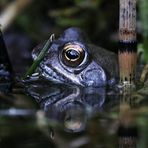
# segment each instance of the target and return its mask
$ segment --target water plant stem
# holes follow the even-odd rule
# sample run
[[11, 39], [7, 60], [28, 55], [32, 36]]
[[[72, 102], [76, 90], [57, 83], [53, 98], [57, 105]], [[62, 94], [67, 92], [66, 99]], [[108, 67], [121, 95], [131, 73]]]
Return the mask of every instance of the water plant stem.
[[126, 83], [127, 84], [132, 84], [134, 81], [135, 71], [137, 59], [137, 48], [136, 29], [136, 0], [120, 0], [120, 9], [119, 28], [119, 48], [118, 52], [119, 62], [120, 82], [122, 84]]
[[12, 69], [10, 61], [8, 54], [7, 49], [5, 45], [4, 38], [3, 40], [3, 35], [1, 29], [0, 27], [0, 64], [8, 65], [7, 66], [7, 68], [10, 72]]
[[6, 93], [10, 91], [11, 91], [12, 81], [12, 68], [8, 54], [7, 49], [5, 45], [4, 38], [3, 40], [3, 35], [1, 31], [1, 27], [0, 30], [0, 94], [1, 92]]
[[50, 37], [45, 44], [43, 48], [36, 59], [26, 73], [23, 78], [24, 79], [25, 79], [33, 74], [36, 69], [39, 65], [43, 59], [48, 50], [48, 49], [50, 46], [53, 40], [53, 36], [55, 35], [51, 35]]

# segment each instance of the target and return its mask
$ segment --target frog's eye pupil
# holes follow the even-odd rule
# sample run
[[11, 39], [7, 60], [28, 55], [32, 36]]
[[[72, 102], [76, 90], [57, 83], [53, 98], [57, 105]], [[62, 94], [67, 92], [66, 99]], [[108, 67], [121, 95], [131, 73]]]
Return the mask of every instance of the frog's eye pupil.
[[69, 49], [65, 54], [68, 59], [73, 60], [80, 58], [79, 57], [79, 52], [75, 51], [77, 50]]
[[60, 55], [62, 64], [66, 65], [67, 66], [72, 67], [74, 68], [78, 66], [83, 62], [85, 55], [85, 51], [83, 47], [78, 43], [72, 42], [74, 43], [67, 43], [62, 47], [62, 51]]

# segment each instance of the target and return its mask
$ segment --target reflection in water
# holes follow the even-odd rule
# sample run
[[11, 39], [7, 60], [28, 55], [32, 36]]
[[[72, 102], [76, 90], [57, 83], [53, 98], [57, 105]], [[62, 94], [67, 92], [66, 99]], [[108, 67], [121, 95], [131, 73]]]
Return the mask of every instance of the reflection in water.
[[33, 96], [40, 104], [46, 113], [47, 117], [54, 120], [58, 122], [64, 126], [65, 130], [69, 132], [79, 132], [84, 130], [86, 126], [87, 121], [89, 117], [93, 113], [102, 111], [102, 107], [105, 101], [105, 97], [106, 93], [105, 88], [82, 88], [75, 86], [70, 86], [57, 84], [45, 83], [33, 82], [27, 90], [31, 96]]
[[0, 94], [0, 148], [9, 148], [7, 147], [16, 148], [31, 148], [50, 147], [54, 148], [54, 146], [53, 142], [50, 142], [48, 137], [47, 139], [46, 135], [36, 126], [36, 114], [38, 111], [38, 107], [35, 101], [34, 101], [29, 97], [23, 94], [17, 93], [17, 94], [13, 92], [14, 93], [8, 94]]
[[118, 142], [119, 148], [136, 148], [138, 146], [139, 138], [139, 127], [137, 123], [138, 110], [135, 108], [134, 107], [135, 101], [133, 97], [132, 96], [132, 89], [131, 91], [130, 88], [124, 92], [120, 97], [119, 112], [119, 124], [117, 132], [118, 136]]
[[[45, 80], [34, 80], [25, 82], [27, 93], [37, 100], [32, 99], [25, 95], [20, 94], [15, 90], [18, 94], [13, 93], [7, 96], [0, 95], [1, 99], [0, 100], [0, 132], [0, 138], [5, 139], [13, 137], [16, 139], [22, 135], [22, 139], [30, 133], [34, 133], [37, 137], [33, 136], [35, 141], [36, 141], [35, 145], [40, 145], [37, 139], [46, 140], [51, 144], [58, 148], [73, 148], [84, 147], [88, 148], [93, 147], [98, 147], [113, 148], [117, 147], [122, 148], [135, 148], [139, 146], [143, 145], [147, 148], [147, 120], [148, 122], [146, 103], [142, 106], [143, 104], [135, 103], [139, 101], [134, 97], [133, 99], [131, 94], [119, 95], [112, 90], [109, 91], [105, 88], [83, 88], [75, 86], [71, 86], [60, 84], [54, 84]], [[37, 101], [42, 110], [33, 107]], [[23, 143], [23, 140], [18, 140], [16, 145]], [[6, 143], [3, 139], [2, 142], [0, 140], [0, 145]], [[40, 133], [36, 135], [36, 129]], [[20, 126], [18, 132], [15, 131]], [[38, 137], [42, 134], [42, 138]], [[34, 132], [32, 127], [32, 126], [34, 126]], [[7, 135], [4, 134], [6, 130]], [[142, 101], [140, 96], [140, 102]], [[12, 128], [14, 132], [11, 132]], [[29, 131], [26, 134], [25, 131]], [[31, 138], [31, 134], [29, 138]]]
[[[87, 145], [86, 147], [101, 145], [107, 147], [114, 147], [116, 146], [120, 148], [136, 148], [139, 141], [139, 127], [137, 124], [137, 109], [134, 108], [135, 104], [130, 92], [125, 95], [119, 95], [113, 91], [107, 91], [105, 87], [99, 88], [83, 88], [76, 86], [69, 86], [61, 84], [53, 84], [50, 82], [46, 82], [46, 83], [42, 80], [41, 82], [35, 81], [28, 85], [29, 86], [27, 90], [30, 95], [35, 98], [45, 112], [47, 118], [51, 120], [51, 119], [57, 122], [63, 128], [65, 132], [70, 133], [82, 133], [85, 131], [84, 138], [83, 135], [80, 139], [82, 138], [83, 144], [79, 144], [82, 146]], [[60, 145], [59, 138], [64, 140], [62, 134], [56, 133], [54, 139], [58, 139], [54, 141]], [[66, 141], [65, 143], [69, 143], [68, 147], [72, 147], [70, 146], [73, 142]], [[52, 131], [52, 137], [56, 128], [52, 129], [51, 127]], [[116, 145], [118, 142], [118, 146]]]
[[35, 110], [31, 109], [23, 109], [9, 108], [11, 109], [6, 109], [0, 110], [0, 116], [12, 116], [10, 117], [15, 116], [25, 116], [34, 115], [35, 114]]
[[138, 135], [138, 128], [136, 126], [134, 127], [135, 126], [131, 127], [126, 127], [120, 126], [118, 130], [119, 142], [118, 141], [119, 147], [120, 148], [128, 148], [126, 147], [131, 148], [135, 148], [137, 147]]

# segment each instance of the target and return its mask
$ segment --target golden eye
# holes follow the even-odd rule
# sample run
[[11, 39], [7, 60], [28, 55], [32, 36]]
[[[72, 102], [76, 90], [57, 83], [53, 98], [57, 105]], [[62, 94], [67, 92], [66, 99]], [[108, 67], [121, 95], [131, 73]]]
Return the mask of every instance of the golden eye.
[[71, 67], [75, 67], [80, 65], [84, 58], [85, 52], [84, 54], [84, 49], [77, 43], [70, 43], [66, 44], [63, 48], [62, 53], [62, 62], [66, 65]]

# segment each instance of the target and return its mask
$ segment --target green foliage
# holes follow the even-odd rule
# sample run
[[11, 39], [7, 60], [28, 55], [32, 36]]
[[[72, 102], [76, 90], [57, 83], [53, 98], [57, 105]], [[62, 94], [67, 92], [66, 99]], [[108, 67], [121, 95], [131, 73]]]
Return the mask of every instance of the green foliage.
[[143, 42], [144, 56], [145, 61], [148, 63], [148, 37], [145, 37]]
[[142, 46], [144, 53], [144, 58], [145, 62], [148, 62], [148, 1], [146, 0], [140, 0], [139, 3], [140, 18], [142, 31], [143, 41]]
[[76, 0], [74, 1], [76, 5], [84, 8], [94, 8], [92, 9], [96, 8], [98, 8], [96, 7], [100, 4], [101, 0]]
[[75, 1], [69, 0], [64, 0], [44, 1], [36, 0], [20, 15], [16, 18], [15, 25], [17, 25], [24, 31], [34, 40], [38, 42], [40, 42], [46, 38], [47, 38], [49, 34], [54, 33], [58, 36], [64, 29], [72, 26], [81, 28], [82, 29], [89, 35], [89, 38], [93, 43], [112, 50], [118, 49], [117, 46], [116, 34], [118, 30], [118, 1], [114, 0], [112, 0], [112, 3], [108, 3], [108, 0], [73, 0]]
[[139, 3], [140, 13], [140, 17], [142, 25], [142, 29], [143, 31], [142, 32], [144, 37], [148, 37], [148, 1], [146, 0], [140, 0]]

